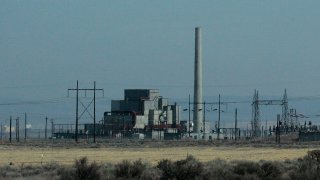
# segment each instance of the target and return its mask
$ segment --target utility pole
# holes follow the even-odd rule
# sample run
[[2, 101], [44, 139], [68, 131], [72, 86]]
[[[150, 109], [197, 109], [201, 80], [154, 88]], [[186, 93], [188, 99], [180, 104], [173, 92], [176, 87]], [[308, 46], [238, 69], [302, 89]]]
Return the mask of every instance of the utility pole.
[[298, 126], [298, 131], [299, 129], [299, 123], [296, 109], [294, 110], [295, 122], [296, 126]]
[[69, 91], [71, 90], [75, 90], [76, 92], [76, 116], [75, 131], [75, 142], [78, 142], [78, 122], [79, 118], [78, 113], [79, 115], [78, 111], [79, 107], [78, 108], [79, 102], [78, 104], [79, 98], [79, 84], [77, 79], [76, 89], [68, 89], [68, 94], [69, 96]]
[[46, 116], [45, 129], [45, 141], [47, 138], [47, 123], [48, 117]]
[[76, 120], [75, 135], [75, 142], [78, 142], [78, 98], [79, 88], [78, 81], [77, 79], [77, 83], [76, 96]]
[[246, 137], [247, 138], [249, 133], [248, 130], [248, 124], [247, 124]]
[[190, 108], [191, 108], [190, 95], [189, 93], [189, 108], [188, 107], [189, 112], [189, 138], [191, 135], [191, 122], [190, 121], [191, 121], [190, 117], [191, 113], [191, 109]]
[[278, 114], [277, 116], [277, 120], [276, 135], [276, 143], [280, 144], [280, 114]]
[[[75, 141], [78, 142], [78, 130], [79, 114], [79, 107], [78, 109], [79, 101], [79, 91], [85, 91], [86, 94], [86, 91], [94, 91], [94, 96], [93, 100], [94, 104], [94, 114], [93, 118], [94, 122], [94, 130], [93, 134], [94, 138], [94, 143], [95, 141], [95, 134], [96, 136], [95, 127], [95, 108], [96, 110], [95, 106], [96, 102], [95, 104], [96, 95], [95, 97], [95, 92], [98, 90], [103, 91], [103, 89], [96, 89], [96, 83], [94, 80], [94, 88], [92, 89], [79, 89], [79, 84], [77, 79], [77, 88], [75, 89], [68, 89], [68, 93], [71, 90], [76, 90], [76, 120], [75, 137]], [[84, 111], [86, 111], [88, 112], [87, 108], [89, 107], [86, 107]], [[89, 106], [91, 104], [90, 102]], [[89, 114], [91, 115], [90, 112]], [[103, 93], [104, 95], [104, 92]]]
[[2, 128], [2, 122], [1, 125], [1, 141], [2, 139], [2, 130], [3, 126]]
[[218, 131], [217, 138], [219, 141], [220, 137], [220, 119], [221, 113], [220, 115], [221, 111], [220, 107], [221, 109], [220, 104], [221, 104], [220, 97], [220, 93], [219, 95], [219, 100], [218, 105], [219, 103], [218, 110]]
[[24, 138], [26, 143], [27, 133], [27, 115], [25, 112], [25, 124], [24, 122], [25, 128], [24, 126], [25, 132], [25, 137]]
[[94, 81], [94, 91], [93, 89], [94, 93], [94, 134], [93, 132], [94, 143], [96, 143], [96, 81]]
[[[160, 132], [161, 128], [160, 126], [161, 124], [161, 120], [159, 117], [158, 126], [158, 136], [160, 141], [161, 139], [161, 130]], [[122, 119], [123, 121], [123, 118]], [[124, 126], [124, 125], [123, 124], [123, 126]]]
[[237, 141], [237, 107], [235, 110], [235, 132], [234, 130], [235, 134], [235, 141]]
[[266, 137], [269, 135], [267, 130], [268, 126], [268, 120], [266, 118], [266, 129], [265, 127], [266, 133]]
[[53, 140], [54, 132], [54, 128], [53, 119], [51, 119], [51, 137]]
[[9, 134], [10, 132], [9, 138], [10, 144], [12, 141], [12, 116], [10, 116], [10, 125]]
[[17, 117], [16, 120], [16, 141], [19, 142], [19, 117]]
[[203, 115], [204, 113], [203, 122], [203, 139], [205, 139], [205, 124], [206, 118], [205, 120], [206, 112], [206, 104], [204, 101], [203, 106], [204, 104], [203, 109]]

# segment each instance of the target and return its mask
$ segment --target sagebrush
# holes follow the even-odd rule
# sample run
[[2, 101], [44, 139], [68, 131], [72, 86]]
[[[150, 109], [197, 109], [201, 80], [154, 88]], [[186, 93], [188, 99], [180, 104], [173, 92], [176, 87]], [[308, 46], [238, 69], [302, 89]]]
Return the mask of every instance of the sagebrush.
[[165, 179], [174, 179], [178, 180], [182, 179], [186, 180], [191, 179], [225, 180], [234, 179], [260, 179], [264, 180], [281, 179], [285, 180], [302, 179], [308, 180], [320, 178], [320, 150], [314, 150], [309, 152], [305, 157], [294, 160], [287, 160], [283, 162], [275, 161], [262, 161], [257, 162], [245, 161], [233, 161], [229, 162], [219, 159], [207, 162], [200, 162], [196, 157], [190, 156], [178, 161], [174, 161], [167, 159], [159, 161], [156, 165], [152, 165], [139, 159], [135, 161], [123, 161], [117, 164], [98, 164], [94, 162], [90, 163], [86, 157], [75, 160], [74, 165], [69, 167], [60, 165], [56, 163], [45, 164], [41, 166], [22, 165], [18, 166], [11, 164], [6, 166], [0, 167], [0, 179], [14, 179], [18, 178], [25, 179], [54, 179], [71, 180], [75, 179], [79, 180], [84, 179], [92, 180], [117, 179], [144, 179], [148, 180]]

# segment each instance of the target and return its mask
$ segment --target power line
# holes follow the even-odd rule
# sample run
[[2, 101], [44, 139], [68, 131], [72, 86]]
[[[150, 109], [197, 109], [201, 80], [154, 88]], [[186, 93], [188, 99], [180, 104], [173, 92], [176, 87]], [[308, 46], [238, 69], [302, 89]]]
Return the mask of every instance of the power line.
[[41, 104], [45, 104], [62, 103], [66, 103], [66, 99], [68, 98], [54, 98], [50, 99], [41, 100], [27, 101], [16, 101], [10, 102], [0, 103], [0, 106], [4, 106], [21, 105], [30, 105], [35, 104], [33, 105]]

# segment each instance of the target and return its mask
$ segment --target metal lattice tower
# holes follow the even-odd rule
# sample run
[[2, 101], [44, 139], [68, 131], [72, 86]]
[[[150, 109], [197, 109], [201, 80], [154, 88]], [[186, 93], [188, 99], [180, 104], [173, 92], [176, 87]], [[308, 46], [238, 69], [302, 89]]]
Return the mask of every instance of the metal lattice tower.
[[289, 126], [289, 120], [288, 103], [287, 92], [285, 89], [284, 95], [282, 100], [259, 100], [259, 95], [257, 90], [255, 90], [252, 103], [252, 123], [251, 121], [252, 129], [252, 136], [255, 137], [260, 137], [261, 135], [261, 129], [260, 122], [261, 124], [260, 115], [259, 105], [278, 105], [282, 106], [282, 115], [281, 120], [283, 123], [282, 127], [288, 128]]
[[297, 114], [296, 109], [290, 109], [289, 111], [290, 127], [291, 129], [295, 129], [295, 128], [299, 127], [299, 122], [298, 118], [299, 116]]
[[294, 109], [294, 115], [295, 119], [294, 122], [296, 127], [299, 127], [300, 124], [298, 118], [296, 109]]
[[252, 136], [255, 137], [259, 137], [261, 135], [260, 124], [260, 119], [259, 102], [259, 95], [257, 90], [255, 90], [252, 104], [252, 116], [253, 118], [251, 123], [252, 127]]
[[282, 114], [281, 121], [282, 121], [284, 126], [286, 127], [291, 126], [290, 122], [289, 121], [288, 103], [287, 92], [285, 88], [284, 95], [282, 101]]
[[289, 126], [291, 129], [294, 128], [294, 109], [290, 109], [289, 112], [289, 116], [290, 126]]

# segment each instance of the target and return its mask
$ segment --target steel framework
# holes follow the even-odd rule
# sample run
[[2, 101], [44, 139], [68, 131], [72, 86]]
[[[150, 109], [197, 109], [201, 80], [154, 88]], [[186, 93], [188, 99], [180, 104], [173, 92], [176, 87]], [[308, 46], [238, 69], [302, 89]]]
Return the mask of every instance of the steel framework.
[[259, 105], [279, 105], [282, 107], [282, 111], [281, 122], [283, 122], [283, 126], [286, 127], [293, 126], [289, 120], [288, 103], [287, 92], [285, 88], [284, 94], [282, 100], [259, 100], [259, 93], [256, 89], [254, 92], [254, 94], [252, 104], [252, 123], [251, 121], [252, 129], [252, 136], [255, 137], [260, 137], [261, 135], [261, 125], [260, 112]]

